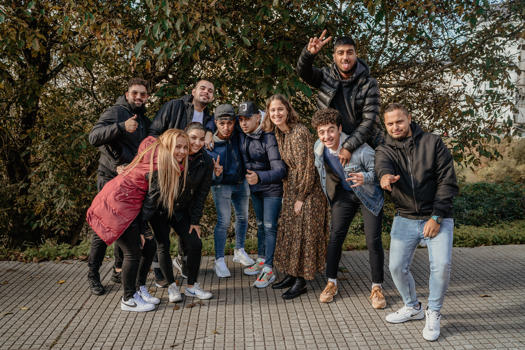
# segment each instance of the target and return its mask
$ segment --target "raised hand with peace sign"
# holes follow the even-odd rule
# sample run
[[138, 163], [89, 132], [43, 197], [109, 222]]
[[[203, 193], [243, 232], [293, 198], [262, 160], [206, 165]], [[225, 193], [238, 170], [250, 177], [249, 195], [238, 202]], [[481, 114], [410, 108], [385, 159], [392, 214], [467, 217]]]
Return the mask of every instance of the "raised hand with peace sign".
[[309, 39], [309, 43], [308, 44], [307, 49], [310, 53], [315, 55], [316, 54], [332, 39], [332, 35], [325, 39], [327, 31], [326, 29], [321, 33], [320, 37], [314, 37]]
[[220, 164], [220, 155], [218, 155], [216, 160], [212, 158], [214, 166], [214, 173], [216, 177], [220, 176], [222, 174], [223, 170], [223, 166], [221, 165]]

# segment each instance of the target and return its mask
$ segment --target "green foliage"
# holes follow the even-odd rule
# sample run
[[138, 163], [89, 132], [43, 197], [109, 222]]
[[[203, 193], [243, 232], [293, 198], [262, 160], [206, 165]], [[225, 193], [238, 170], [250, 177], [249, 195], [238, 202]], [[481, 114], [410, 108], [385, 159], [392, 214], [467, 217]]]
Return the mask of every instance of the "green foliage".
[[485, 167], [481, 168], [478, 173], [479, 178], [488, 182], [501, 182], [510, 181], [518, 183], [525, 184], [525, 139], [517, 140], [510, 144], [505, 144], [511, 149], [506, 152], [506, 156], [499, 160], [491, 162]]
[[[463, 225], [454, 229], [454, 247], [473, 247], [494, 245], [525, 244], [525, 220], [519, 220], [495, 225], [491, 227], [483, 227]], [[45, 260], [56, 261], [67, 259], [77, 259], [86, 260], [90, 245], [90, 240], [83, 240], [79, 245], [73, 246], [66, 244], [58, 244], [49, 241], [37, 248], [31, 247], [24, 250], [16, 249], [10, 249], [4, 246], [0, 246], [0, 260], [15, 260], [29, 262], [37, 262]], [[367, 250], [365, 236], [349, 233], [343, 245], [343, 250]], [[213, 237], [209, 236], [203, 239], [202, 256], [214, 256]], [[246, 251], [251, 254], [257, 254], [257, 241], [255, 237], [248, 237], [245, 243]], [[228, 239], [226, 246], [226, 255], [232, 255], [235, 244], [234, 239]], [[389, 249], [390, 243], [390, 235], [383, 232], [382, 239], [384, 249]], [[171, 253], [173, 257], [177, 254], [177, 240], [172, 236]], [[113, 258], [113, 249], [107, 249], [107, 257]]]
[[522, 184], [517, 184], [510, 182], [502, 183], [479, 183], [465, 184], [461, 185], [460, 194], [454, 199], [455, 225], [462, 225], [485, 226], [491, 225], [505, 221], [511, 221], [525, 218], [525, 186]]
[[[315, 109], [314, 91], [296, 75], [294, 69], [298, 56], [310, 37], [318, 35], [325, 27], [332, 36], [351, 35], [357, 40], [359, 56], [365, 60], [380, 84], [383, 104], [395, 101], [406, 103], [424, 128], [453, 135], [452, 150], [456, 160], [475, 164], [481, 156], [498, 156], [481, 140], [506, 129], [497, 127], [495, 120], [512, 101], [510, 71], [514, 68], [513, 59], [503, 49], [524, 31], [523, 2], [504, 2], [495, 6], [489, 2], [400, 0], [385, 2], [364, 0], [355, 2], [299, 0], [283, 1], [265, 0], [243, 1], [134, 1], [118, 0], [106, 2], [87, 0], [83, 2], [50, 0], [25, 2], [5, 1], [0, 4], [0, 163], [0, 242], [18, 247], [24, 242], [41, 243], [49, 239], [72, 243], [78, 240], [86, 209], [95, 193], [96, 150], [86, 143], [86, 135], [102, 111], [113, 103], [124, 90], [126, 81], [133, 76], [142, 76], [151, 82], [154, 95], [150, 102], [148, 115], [153, 116], [163, 102], [188, 92], [199, 76], [211, 77], [217, 89], [216, 103], [253, 99], [261, 105], [269, 95], [278, 92], [289, 96], [305, 123]], [[449, 82], [469, 76], [474, 87], [491, 86], [491, 91], [451, 87]], [[316, 66], [331, 64], [331, 48], [327, 47], [316, 57]], [[477, 151], [466, 158], [466, 150]]]

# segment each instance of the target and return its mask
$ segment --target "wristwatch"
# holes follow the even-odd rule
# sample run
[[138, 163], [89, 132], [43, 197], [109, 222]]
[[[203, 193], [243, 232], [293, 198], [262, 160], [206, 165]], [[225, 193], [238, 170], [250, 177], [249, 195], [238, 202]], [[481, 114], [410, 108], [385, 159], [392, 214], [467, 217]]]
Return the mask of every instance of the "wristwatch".
[[434, 215], [430, 217], [432, 218], [430, 219], [432, 219], [438, 223], [440, 225], [441, 225], [442, 219], [440, 216]]

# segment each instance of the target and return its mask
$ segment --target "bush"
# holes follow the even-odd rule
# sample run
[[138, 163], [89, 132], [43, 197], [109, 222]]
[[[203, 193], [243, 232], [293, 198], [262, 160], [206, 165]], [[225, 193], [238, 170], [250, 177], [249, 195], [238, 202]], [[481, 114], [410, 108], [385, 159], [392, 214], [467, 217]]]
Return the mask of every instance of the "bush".
[[454, 200], [454, 208], [456, 225], [463, 225], [486, 226], [491, 225], [505, 221], [511, 221], [525, 218], [525, 185], [510, 182], [498, 183], [481, 183], [464, 184], [461, 186], [460, 193]]

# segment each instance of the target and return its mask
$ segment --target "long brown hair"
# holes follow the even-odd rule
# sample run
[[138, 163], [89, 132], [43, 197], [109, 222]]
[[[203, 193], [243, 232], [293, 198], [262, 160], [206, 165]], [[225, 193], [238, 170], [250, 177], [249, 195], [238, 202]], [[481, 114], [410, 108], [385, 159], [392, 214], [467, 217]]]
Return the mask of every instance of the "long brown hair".
[[263, 123], [263, 131], [270, 132], [275, 131], [275, 124], [271, 121], [270, 116], [269, 109], [270, 105], [274, 100], [278, 100], [286, 107], [287, 113], [286, 123], [290, 128], [294, 125], [299, 122], [299, 117], [297, 113], [293, 108], [288, 100], [284, 95], [280, 94], [275, 94], [267, 99], [266, 104], [266, 114]]
[[[181, 137], [185, 139], [189, 148], [189, 138], [181, 129], [169, 129], [160, 135], [158, 139], [141, 152], [126, 168], [125, 174], [129, 173], [145, 156], [151, 150], [149, 161], [149, 168], [150, 175], [153, 174], [154, 169], [153, 165], [154, 155], [158, 149], [157, 163], [158, 167], [158, 180], [160, 196], [159, 203], [168, 210], [169, 217], [174, 211], [175, 201], [184, 189], [186, 181], [188, 164], [188, 154], [180, 165], [173, 155], [178, 138]], [[152, 175], [149, 178], [149, 185], [151, 188]], [[182, 174], [182, 189], [180, 185], [180, 178]], [[183, 170], [181, 169], [182, 164]]]

